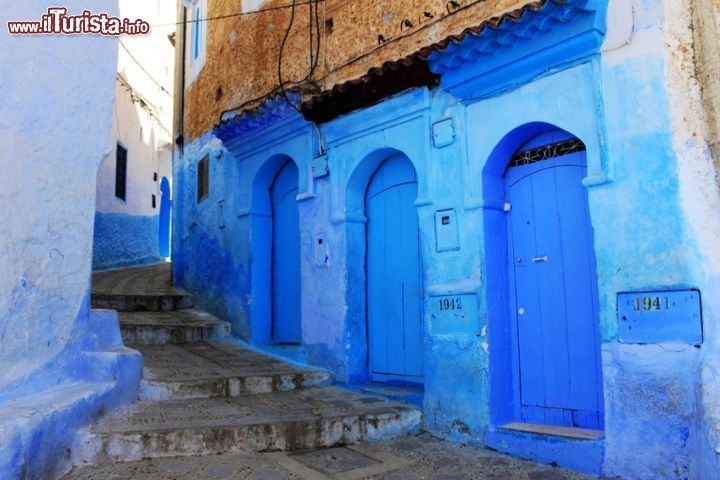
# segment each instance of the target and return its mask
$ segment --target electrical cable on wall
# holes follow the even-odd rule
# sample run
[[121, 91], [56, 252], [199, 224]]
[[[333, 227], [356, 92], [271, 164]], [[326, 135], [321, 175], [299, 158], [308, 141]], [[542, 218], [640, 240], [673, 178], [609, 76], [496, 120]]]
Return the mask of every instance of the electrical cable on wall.
[[[278, 77], [278, 87], [281, 97], [300, 114], [300, 109], [287, 97], [286, 85], [303, 85], [311, 79], [319, 63], [321, 37], [319, 15], [319, 0], [310, 0], [307, 4], [309, 7], [309, 30], [308, 34], [309, 40], [310, 67], [308, 72], [303, 79], [295, 81], [284, 81], [282, 74], [282, 63], [283, 53], [294, 23], [297, 1], [293, 1], [289, 24], [286, 30], [279, 49], [277, 69]], [[315, 42], [313, 42], [313, 29], [315, 32]]]
[[[407, 25], [403, 24], [399, 35], [388, 37], [382, 34], [377, 35], [377, 43], [373, 48], [350, 59], [325, 72], [322, 76], [313, 81], [311, 85], [316, 86], [332, 74], [372, 54], [382, 48], [387, 44], [395, 42], [415, 34], [424, 29], [486, 0], [473, 0], [463, 5], [457, 1], [453, 0], [447, 2], [445, 6], [448, 12], [442, 15], [436, 15], [427, 11], [423, 11], [420, 16], [427, 21], [419, 21], [417, 26], [403, 30]], [[240, 110], [274, 94], [280, 95], [286, 101], [288, 101], [285, 85], [290, 84], [300, 84], [308, 80], [316, 68], [312, 68], [310, 74], [305, 77], [304, 81], [298, 82], [280, 82], [281, 84], [264, 94], [242, 103], [234, 107], [222, 111], [220, 117], [221, 123], [227, 113]], [[320, 19], [317, 10], [317, 6], [321, 0], [309, 0], [304, 3], [300, 3], [295, 0], [293, 4], [280, 7], [274, 7], [266, 10], [275, 10], [300, 6], [315, 3], [316, 7], [316, 18]], [[318, 41], [317, 49], [320, 50], [319, 22], [317, 19]], [[208, 20], [242, 15], [241, 13], [226, 16], [209, 18]], [[288, 102], [297, 110], [300, 111], [292, 102]], [[264, 10], [258, 11], [248, 13], [260, 13]], [[290, 35], [287, 29], [285, 35]], [[317, 66], [317, 54], [315, 63]]]
[[174, 96], [170, 92], [163, 87], [143, 66], [132, 54], [126, 45], [120, 39], [119, 43], [128, 54], [130, 57], [139, 67], [161, 90], [167, 94], [172, 98]]
[[[264, 8], [248, 12], [242, 12], [201, 19], [192, 20], [185, 23], [190, 23], [205, 22], [252, 15], [291, 8], [298, 6], [308, 5], [314, 3], [318, 3], [326, 0], [308, 0], [308, 1], [299, 3], [293, 2], [295, 4]], [[172, 27], [179, 25], [179, 23], [171, 23], [152, 25], [150, 26], [151, 28]]]

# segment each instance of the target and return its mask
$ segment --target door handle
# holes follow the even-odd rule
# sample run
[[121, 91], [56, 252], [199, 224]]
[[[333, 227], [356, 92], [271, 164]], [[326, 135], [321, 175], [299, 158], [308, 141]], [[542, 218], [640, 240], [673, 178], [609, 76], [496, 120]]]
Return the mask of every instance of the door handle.
[[548, 256], [546, 255], [542, 256], [534, 257], [532, 260], [532, 262], [538, 263], [536, 262], [547, 262], [548, 260]]

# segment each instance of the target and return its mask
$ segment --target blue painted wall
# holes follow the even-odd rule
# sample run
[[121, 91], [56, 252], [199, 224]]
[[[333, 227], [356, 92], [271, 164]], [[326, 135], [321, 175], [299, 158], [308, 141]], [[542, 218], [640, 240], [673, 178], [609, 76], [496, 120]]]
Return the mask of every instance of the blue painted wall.
[[[109, 312], [90, 311], [90, 294], [93, 218], [96, 196], [96, 173], [107, 153], [111, 138], [118, 47], [117, 40], [93, 35], [53, 36], [10, 35], [7, 30], [0, 31], [0, 81], [4, 89], [4, 99], [0, 104], [0, 117], [13, 120], [0, 127], [2, 202], [3, 232], [0, 236], [0, 274], [3, 279], [0, 294], [0, 479], [57, 479], [72, 467], [73, 436], [96, 416], [136, 397], [142, 366], [141, 354], [123, 347], [117, 317]], [[7, 19], [32, 20], [47, 12], [48, 3], [35, 0], [3, 4], [3, 14]], [[85, 9], [113, 16], [119, 15], [117, 1], [70, 0], [63, 5], [72, 13]]]
[[93, 236], [93, 270], [98, 270], [156, 263], [164, 260], [160, 255], [158, 238], [159, 226], [159, 216], [132, 215], [119, 213], [96, 212]]
[[[660, 2], [635, 3], [634, 41], [609, 53], [599, 53], [606, 16], [602, 2], [569, 2], [587, 14], [597, 8], [597, 17], [583, 19], [589, 32], [567, 63], [567, 44], [522, 65], [532, 70], [551, 65], [498, 90], [478, 68], [448, 74], [445, 89], [409, 91], [323, 125], [317, 130], [279, 100], [269, 102], [260, 122], [234, 119], [188, 145], [175, 170], [174, 265], [177, 282], [193, 291], [203, 305], [232, 322], [234, 333], [261, 346], [270, 343], [270, 239], [272, 228], [268, 189], [278, 169], [290, 159], [298, 166], [301, 239], [302, 341], [291, 356], [332, 370], [341, 383], [367, 382], [366, 247], [365, 190], [374, 172], [385, 159], [401, 153], [411, 161], [418, 175], [417, 207], [422, 265], [425, 394], [423, 399], [424, 427], [435, 434], [464, 442], [488, 445], [520, 456], [589, 472], [635, 478], [711, 478], [715, 473], [712, 392], [717, 391], [717, 375], [702, 368], [712, 356], [717, 342], [695, 345], [659, 341], [651, 334], [645, 343], [622, 343], [618, 336], [617, 299], [618, 292], [713, 287], [703, 273], [704, 254], [690, 238], [664, 75], [666, 67], [661, 34]], [[511, 154], [528, 139], [548, 129], [562, 129], [586, 145], [588, 201], [595, 248], [605, 419], [602, 439], [580, 441], [508, 431], [499, 427], [518, 418], [518, 375], [511, 324], [503, 174]], [[195, 191], [197, 162], [207, 154], [211, 162], [210, 196], [198, 204]], [[450, 210], [457, 221], [449, 249], [439, 244], [437, 218]], [[438, 300], [460, 298], [469, 307], [453, 317], [437, 309]], [[709, 299], [704, 313], [705, 332], [716, 330], [715, 300]], [[444, 60], [430, 59], [433, 69]], [[550, 48], [558, 37], [549, 36]]]

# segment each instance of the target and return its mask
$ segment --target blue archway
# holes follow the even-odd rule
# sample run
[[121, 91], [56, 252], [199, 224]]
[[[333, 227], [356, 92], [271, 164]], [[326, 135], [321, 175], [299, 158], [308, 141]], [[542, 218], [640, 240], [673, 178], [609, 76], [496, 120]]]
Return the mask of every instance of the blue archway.
[[171, 215], [172, 205], [170, 184], [167, 177], [163, 176], [161, 181], [160, 188], [161, 199], [160, 203], [159, 224], [159, 255], [166, 258], [170, 257], [170, 236]]
[[602, 388], [599, 346], [596, 273], [586, 191], [582, 181], [586, 174], [584, 144], [570, 133], [549, 124], [537, 122], [525, 125], [508, 133], [493, 151], [483, 172], [483, 189], [486, 208], [484, 216], [485, 237], [485, 254], [487, 273], [486, 296], [494, 300], [488, 303], [488, 333], [490, 340], [492, 421], [497, 425], [513, 421], [599, 429], [603, 427]]

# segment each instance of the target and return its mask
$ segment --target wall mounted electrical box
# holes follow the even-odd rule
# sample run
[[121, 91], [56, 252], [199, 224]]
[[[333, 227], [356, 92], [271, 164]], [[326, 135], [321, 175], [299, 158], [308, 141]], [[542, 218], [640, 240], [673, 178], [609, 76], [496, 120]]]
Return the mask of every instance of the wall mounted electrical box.
[[445, 251], [460, 250], [457, 221], [457, 217], [455, 209], [447, 209], [445, 210], [439, 210], [435, 212], [436, 251], [440, 252]]
[[437, 122], [432, 125], [432, 136], [433, 146], [436, 148], [442, 148], [451, 145], [455, 142], [455, 126], [452, 118], [448, 118]]
[[329, 266], [330, 261], [329, 254], [329, 247], [326, 236], [325, 232], [316, 233], [313, 237], [313, 263], [317, 266]]

